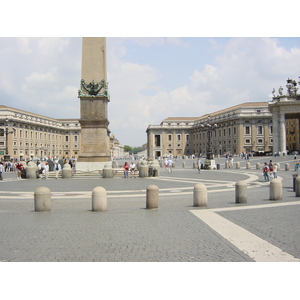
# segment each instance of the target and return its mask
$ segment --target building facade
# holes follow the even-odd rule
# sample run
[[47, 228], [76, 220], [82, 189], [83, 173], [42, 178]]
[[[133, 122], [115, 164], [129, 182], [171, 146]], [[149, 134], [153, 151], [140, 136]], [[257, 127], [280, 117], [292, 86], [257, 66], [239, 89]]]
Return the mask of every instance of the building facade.
[[[28, 112], [2, 105], [0, 105], [0, 158], [5, 156], [7, 152], [11, 158], [29, 159], [35, 157], [41, 158], [42, 157], [63, 157], [76, 158], [80, 155], [81, 135], [81, 129], [79, 120], [75, 119], [56, 119]], [[122, 157], [124, 152], [123, 147], [113, 135], [110, 138], [110, 149], [111, 157]]]
[[190, 118], [174, 117], [163, 120], [160, 125], [151, 125], [147, 128], [148, 152], [148, 157], [153, 157], [173, 155], [173, 156], [192, 155], [205, 155], [209, 140], [212, 152], [215, 156], [227, 153], [237, 155], [241, 153], [260, 152], [269, 152], [273, 150], [273, 136], [272, 115], [268, 108], [268, 102], [248, 102], [242, 104], [199, 117]]

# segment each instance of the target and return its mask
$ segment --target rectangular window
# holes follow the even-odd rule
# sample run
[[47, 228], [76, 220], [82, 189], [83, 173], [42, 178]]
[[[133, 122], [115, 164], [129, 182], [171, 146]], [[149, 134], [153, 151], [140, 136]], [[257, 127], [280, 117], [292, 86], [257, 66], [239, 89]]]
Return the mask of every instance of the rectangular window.
[[245, 126], [245, 133], [246, 135], [250, 135], [251, 133], [250, 126]]
[[181, 135], [177, 135], [177, 140], [180, 141], [181, 139]]
[[161, 145], [161, 136], [159, 135], [155, 135], [155, 146], [160, 147]]
[[171, 141], [172, 139], [172, 135], [170, 133], [168, 136], [168, 140]]
[[263, 126], [259, 125], [258, 127], [257, 125], [257, 133], [258, 135], [262, 135], [263, 133]]

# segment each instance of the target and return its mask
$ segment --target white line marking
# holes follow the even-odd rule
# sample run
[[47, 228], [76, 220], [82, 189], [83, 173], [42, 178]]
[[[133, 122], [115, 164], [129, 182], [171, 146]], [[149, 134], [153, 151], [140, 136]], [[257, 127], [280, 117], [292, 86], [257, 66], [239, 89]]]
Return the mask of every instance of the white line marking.
[[[257, 262], [300, 262], [300, 259], [296, 258], [277, 247], [233, 223], [215, 213], [215, 211], [220, 211], [242, 209], [246, 209], [268, 207], [274, 207], [271, 205], [258, 205], [253, 207], [230, 208], [216, 209], [190, 210], [192, 213], [218, 233], [247, 255]], [[273, 206], [296, 205], [300, 205], [300, 201], [291, 203], [282, 203]]]

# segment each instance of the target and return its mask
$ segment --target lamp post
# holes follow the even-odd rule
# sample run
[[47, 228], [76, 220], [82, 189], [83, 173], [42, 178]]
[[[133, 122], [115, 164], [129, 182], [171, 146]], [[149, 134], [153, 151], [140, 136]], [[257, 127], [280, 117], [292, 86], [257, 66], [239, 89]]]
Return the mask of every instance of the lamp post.
[[217, 126], [217, 124], [211, 124], [211, 118], [209, 115], [206, 123], [202, 124], [201, 123], [201, 127], [206, 128], [208, 136], [207, 138], [206, 157], [204, 169], [216, 169], [216, 166], [211, 147], [211, 132], [214, 131]]
[[4, 129], [5, 139], [6, 143], [5, 141], [5, 150], [4, 161], [9, 161], [10, 159], [10, 157], [8, 149], [8, 135], [14, 133], [16, 129], [14, 128], [16, 127], [12, 127], [12, 131], [9, 131], [8, 124], [8, 118], [6, 118], [5, 121], [5, 127], [2, 129]]

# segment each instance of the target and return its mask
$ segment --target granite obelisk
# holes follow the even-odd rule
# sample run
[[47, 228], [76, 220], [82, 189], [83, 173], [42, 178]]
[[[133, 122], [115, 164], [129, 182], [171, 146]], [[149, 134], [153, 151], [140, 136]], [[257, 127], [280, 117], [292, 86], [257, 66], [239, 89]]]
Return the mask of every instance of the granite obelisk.
[[107, 105], [109, 101], [106, 68], [106, 37], [84, 37], [82, 40], [82, 60], [81, 83], [78, 95], [80, 99], [80, 112], [81, 138], [81, 144], [80, 153], [77, 162], [76, 169], [80, 171], [91, 171], [103, 169], [104, 165], [111, 164], [109, 141], [109, 132], [108, 127], [109, 123], [107, 113]]

